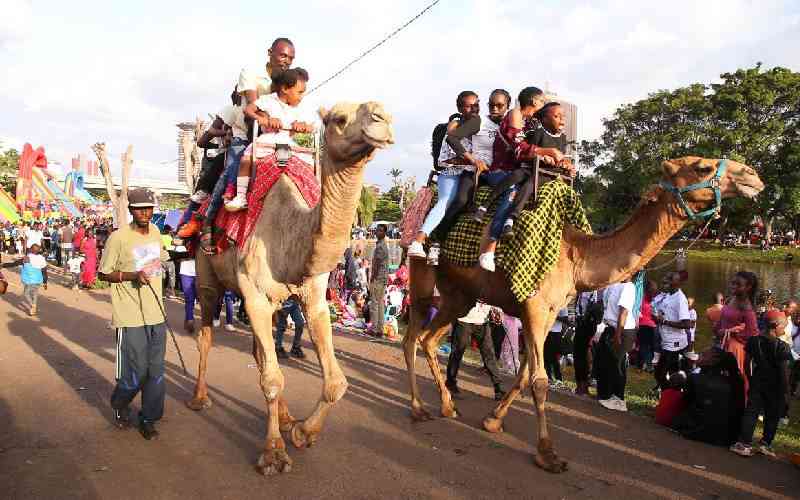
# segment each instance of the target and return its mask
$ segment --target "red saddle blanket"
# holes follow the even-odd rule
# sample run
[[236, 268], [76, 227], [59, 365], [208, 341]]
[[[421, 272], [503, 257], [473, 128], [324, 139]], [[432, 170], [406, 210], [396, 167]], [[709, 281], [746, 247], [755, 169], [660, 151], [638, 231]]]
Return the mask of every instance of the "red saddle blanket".
[[214, 225], [224, 231], [228, 239], [235, 241], [239, 249], [243, 249], [245, 243], [253, 231], [264, 206], [264, 199], [281, 175], [285, 174], [291, 179], [310, 208], [314, 208], [319, 202], [321, 195], [320, 186], [314, 174], [313, 168], [295, 156], [291, 157], [285, 167], [279, 167], [274, 154], [256, 161], [247, 195], [247, 209], [236, 212], [229, 212], [223, 209], [218, 212]]

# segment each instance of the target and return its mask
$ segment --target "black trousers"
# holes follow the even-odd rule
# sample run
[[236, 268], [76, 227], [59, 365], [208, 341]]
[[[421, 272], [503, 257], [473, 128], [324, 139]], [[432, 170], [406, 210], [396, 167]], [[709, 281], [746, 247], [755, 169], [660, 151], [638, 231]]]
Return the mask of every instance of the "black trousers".
[[667, 386], [667, 378], [669, 374], [675, 373], [681, 369], [681, 356], [686, 352], [688, 348], [685, 348], [677, 351], [662, 350], [659, 361], [655, 367], [654, 374], [657, 384], [663, 391]]
[[196, 185], [195, 190], [202, 190], [210, 194], [213, 192], [215, 186], [225, 167], [224, 159], [225, 157], [224, 153], [219, 153], [215, 158], [209, 158], [205, 155], [201, 162], [201, 170]]
[[639, 358], [639, 367], [641, 368], [651, 363], [654, 355], [655, 331], [655, 327], [645, 326], [640, 326], [638, 332]]
[[624, 400], [625, 389], [627, 380], [627, 361], [626, 354], [631, 350], [636, 332], [635, 330], [622, 330], [622, 343], [618, 346], [613, 340], [615, 332], [614, 328], [607, 326], [601, 337], [597, 353], [597, 396], [599, 400], [604, 400], [614, 396]]
[[464, 354], [474, 336], [478, 343], [482, 360], [494, 387], [500, 386], [501, 380], [499, 375], [496, 357], [494, 351], [491, 330], [487, 324], [479, 325], [457, 321], [453, 325], [452, 338], [452, 347], [447, 366], [447, 382], [455, 385]]
[[779, 420], [784, 411], [786, 402], [779, 385], [765, 386], [753, 377], [749, 386], [748, 397], [748, 402], [742, 417], [739, 441], [746, 444], [751, 444], [759, 415], [763, 413], [764, 417], [764, 428], [762, 441], [768, 445], [772, 443], [778, 428]]
[[579, 318], [577, 322], [573, 345], [574, 370], [576, 383], [589, 383], [590, 367], [588, 361], [588, 353], [590, 341], [594, 335], [596, 330], [596, 323], [585, 318]]
[[141, 390], [142, 396], [142, 407], [139, 414], [140, 420], [152, 422], [159, 420], [163, 415], [165, 395], [164, 364], [166, 345], [166, 326], [163, 322], [159, 325], [117, 328], [116, 385], [111, 397], [111, 406], [118, 410], [125, 409]]
[[551, 331], [548, 334], [544, 344], [544, 353], [543, 353], [546, 372], [549, 380], [562, 380], [562, 376], [559, 358], [562, 341], [562, 332], [555, 332]]

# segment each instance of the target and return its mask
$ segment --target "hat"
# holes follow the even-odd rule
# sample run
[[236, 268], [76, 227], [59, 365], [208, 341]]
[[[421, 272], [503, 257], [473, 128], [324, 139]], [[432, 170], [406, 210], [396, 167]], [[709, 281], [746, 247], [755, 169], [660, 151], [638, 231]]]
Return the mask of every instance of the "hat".
[[769, 324], [785, 325], [786, 320], [786, 316], [783, 312], [779, 310], [772, 309], [766, 312], [766, 319]]
[[132, 208], [136, 208], [155, 207], [155, 199], [153, 194], [150, 190], [143, 188], [135, 189], [128, 193], [128, 206]]

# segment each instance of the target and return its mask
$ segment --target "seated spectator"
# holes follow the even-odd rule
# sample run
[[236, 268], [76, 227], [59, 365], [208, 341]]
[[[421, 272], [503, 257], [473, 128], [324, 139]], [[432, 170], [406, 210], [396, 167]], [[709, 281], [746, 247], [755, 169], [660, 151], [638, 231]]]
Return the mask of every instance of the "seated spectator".
[[675, 418], [685, 410], [686, 404], [684, 397], [683, 390], [687, 380], [686, 374], [681, 371], [669, 377], [667, 388], [663, 390], [656, 410], [655, 419], [656, 423], [664, 426], [671, 427]]
[[673, 428], [686, 438], [720, 446], [729, 446], [737, 440], [744, 404], [743, 378], [738, 369], [736, 358], [731, 353], [715, 348], [703, 354], [698, 363], [701, 367], [701, 374], [689, 375], [684, 395], [686, 406], [685, 410], [673, 420]]

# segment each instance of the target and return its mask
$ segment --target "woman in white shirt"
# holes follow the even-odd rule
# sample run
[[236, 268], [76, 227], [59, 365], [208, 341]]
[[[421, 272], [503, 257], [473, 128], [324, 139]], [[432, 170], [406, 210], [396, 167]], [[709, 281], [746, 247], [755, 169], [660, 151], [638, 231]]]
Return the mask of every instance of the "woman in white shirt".
[[311, 113], [300, 105], [306, 90], [306, 84], [308, 80], [308, 74], [303, 68], [293, 68], [274, 75], [272, 85], [274, 93], [259, 97], [255, 103], [258, 108], [269, 114], [272, 130], [263, 132], [243, 153], [236, 184], [236, 196], [224, 204], [227, 211], [238, 211], [247, 207], [246, 195], [251, 175], [253, 150], [254, 146], [256, 159], [275, 154], [275, 144], [288, 144], [292, 149], [295, 156], [312, 168], [313, 156], [312, 152], [304, 152], [302, 147], [294, 141], [294, 136], [298, 133], [313, 133], [317, 127], [317, 122]]

